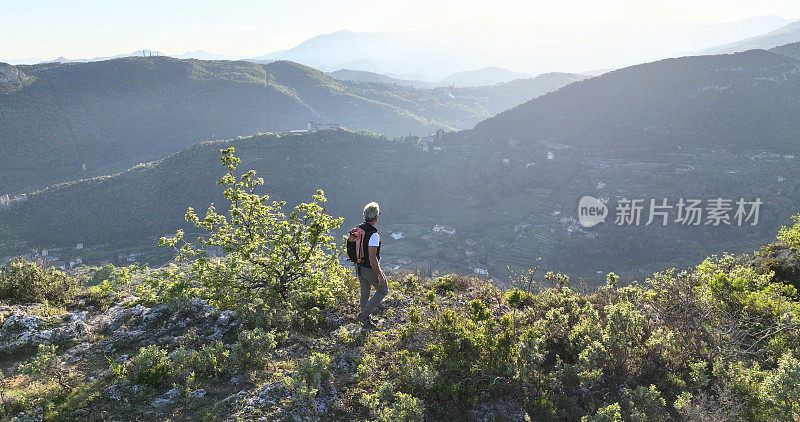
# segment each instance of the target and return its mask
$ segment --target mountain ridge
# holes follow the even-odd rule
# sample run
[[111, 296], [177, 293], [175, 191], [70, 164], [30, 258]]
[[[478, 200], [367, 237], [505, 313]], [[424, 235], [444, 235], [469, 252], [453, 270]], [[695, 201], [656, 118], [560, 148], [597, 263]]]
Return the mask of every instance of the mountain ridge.
[[795, 21], [775, 30], [768, 32], [764, 34], [751, 37], [731, 43], [699, 51], [698, 54], [715, 54], [740, 52], [753, 49], [769, 49], [786, 44], [800, 41], [800, 21]]
[[194, 142], [239, 136], [260, 132], [306, 129], [308, 121], [336, 122], [353, 129], [369, 129], [395, 136], [427, 134], [436, 130], [469, 127], [492, 114], [568, 83], [568, 78], [514, 93], [486, 90], [426, 90], [386, 84], [339, 81], [318, 70], [292, 62], [282, 61], [260, 64], [244, 61], [209, 61], [155, 57], [131, 57], [88, 63], [49, 63], [9, 68], [29, 76], [28, 82], [0, 96], [0, 135], [6, 140], [0, 147], [0, 154], [12, 158], [10, 165], [0, 171], [1, 194], [29, 190], [62, 181], [116, 171], [175, 152]]
[[[751, 50], [746, 52], [727, 55], [695, 56], [667, 59], [616, 70], [569, 85], [505, 111], [476, 125], [473, 133], [496, 139], [515, 137], [536, 141], [550, 140], [557, 143], [605, 145], [610, 142], [632, 144], [636, 142], [658, 145], [669, 139], [670, 147], [691, 144], [698, 138], [707, 144], [730, 147], [757, 147], [756, 141], [763, 142], [763, 147], [794, 153], [800, 148], [793, 133], [800, 137], [800, 125], [789, 116], [800, 111], [794, 95], [800, 90], [797, 59], [764, 50]], [[737, 110], [736, 120], [718, 114], [717, 109], [728, 104], [739, 104], [747, 110]], [[774, 104], [754, 104], [750, 92], [766, 100], [765, 92], [770, 92]], [[770, 114], [761, 110], [762, 106], [770, 109]], [[713, 132], [707, 124], [714, 124]]]

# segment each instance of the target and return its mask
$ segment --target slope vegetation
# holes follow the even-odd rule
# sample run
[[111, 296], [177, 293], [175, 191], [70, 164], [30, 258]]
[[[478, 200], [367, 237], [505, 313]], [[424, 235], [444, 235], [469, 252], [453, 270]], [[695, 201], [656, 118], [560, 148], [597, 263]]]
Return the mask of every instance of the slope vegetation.
[[795, 152], [800, 150], [800, 121], [794, 117], [800, 112], [800, 104], [796, 100], [800, 92], [800, 62], [787, 56], [761, 50], [753, 50], [748, 52], [726, 55], [676, 58], [629, 67], [576, 83], [513, 108], [477, 125], [473, 136], [499, 140], [518, 138], [524, 140], [599, 147], [661, 147], [668, 150], [689, 146], [764, 149]]
[[260, 132], [305, 129], [308, 121], [336, 122], [353, 129], [365, 128], [394, 136], [426, 134], [440, 128], [450, 129], [470, 127], [484, 118], [563, 85], [556, 84], [543, 91], [541, 86], [521, 90], [513, 97], [504, 92], [434, 91], [379, 83], [365, 84], [337, 80], [317, 70], [290, 62], [279, 61], [264, 65], [247, 62], [180, 60], [167, 57], [129, 57], [92, 63], [56, 63], [14, 67], [4, 65], [0, 98], [0, 154], [8, 159], [0, 172], [0, 194], [15, 193], [67, 180], [111, 173], [138, 163], [160, 158], [203, 140], [228, 138]]

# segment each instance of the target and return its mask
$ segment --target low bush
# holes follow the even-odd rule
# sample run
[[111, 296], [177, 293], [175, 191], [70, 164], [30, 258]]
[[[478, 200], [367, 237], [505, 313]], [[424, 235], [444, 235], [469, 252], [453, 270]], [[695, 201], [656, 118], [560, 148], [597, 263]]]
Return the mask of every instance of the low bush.
[[258, 327], [251, 330], [244, 330], [239, 333], [237, 341], [232, 347], [230, 358], [233, 364], [242, 371], [257, 369], [264, 369], [271, 362], [272, 353], [275, 349], [276, 345], [275, 335]]
[[162, 349], [154, 345], [140, 348], [137, 355], [133, 357], [130, 363], [130, 368], [128, 372], [130, 378], [134, 383], [147, 385], [155, 388], [163, 385], [169, 382], [173, 373], [173, 367], [172, 362], [168, 356], [166, 350]]
[[47, 302], [54, 304], [62, 304], [72, 299], [81, 287], [81, 282], [77, 279], [68, 276], [52, 267], [45, 269], [39, 264], [18, 257], [0, 268], [0, 298], [20, 303]]

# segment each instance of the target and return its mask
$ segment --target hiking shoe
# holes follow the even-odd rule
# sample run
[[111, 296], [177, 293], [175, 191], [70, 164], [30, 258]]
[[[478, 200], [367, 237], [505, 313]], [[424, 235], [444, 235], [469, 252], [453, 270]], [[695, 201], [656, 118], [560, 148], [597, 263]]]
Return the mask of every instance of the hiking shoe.
[[371, 329], [376, 328], [375, 324], [370, 317], [357, 317], [357, 321], [358, 321], [362, 324], [364, 328]]

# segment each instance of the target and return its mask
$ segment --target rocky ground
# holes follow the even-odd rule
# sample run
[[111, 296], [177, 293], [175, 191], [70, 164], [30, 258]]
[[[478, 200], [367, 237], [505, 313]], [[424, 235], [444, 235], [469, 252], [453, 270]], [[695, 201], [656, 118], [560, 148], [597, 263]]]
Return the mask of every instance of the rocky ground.
[[[43, 305], [0, 305], [0, 368], [4, 375], [2, 388], [5, 400], [18, 399], [15, 414], [0, 415], [0, 419], [19, 421], [64, 420], [112, 420], [119, 421], [151, 419], [190, 420], [272, 420], [276, 418], [288, 420], [324, 419], [338, 413], [338, 420], [351, 409], [353, 397], [345, 397], [336, 385], [352, 378], [356, 370], [352, 352], [342, 352], [340, 343], [331, 339], [359, 337], [362, 341], [367, 334], [350, 316], [331, 312], [315, 333], [288, 333], [275, 351], [273, 364], [266, 370], [216, 376], [202, 388], [190, 390], [174, 383], [155, 388], [112, 375], [111, 367], [129, 365], [133, 356], [143, 347], [153, 345], [175, 353], [181, 350], [194, 349], [220, 341], [227, 348], [232, 347], [241, 323], [235, 312], [218, 310], [202, 300], [147, 306], [137, 303], [137, 297], [125, 297], [106, 309], [86, 301], [78, 301], [60, 312]], [[330, 365], [335, 381], [327, 385], [325, 394], [305, 401], [303, 406], [281, 407], [294, 392], [282, 377], [294, 373], [295, 361], [312, 353], [321, 353], [339, 357]], [[57, 345], [61, 368], [68, 374], [72, 390], [67, 404], [54, 410], [48, 396], [64, 394], [51, 384], [34, 382], [18, 372], [19, 365], [29, 360], [39, 345]], [[386, 299], [379, 312], [403, 306], [409, 299], [396, 292]], [[393, 323], [382, 318], [382, 325]]]
[[[226, 339], [226, 335], [239, 325], [233, 311], [220, 311], [199, 300], [188, 302], [177, 307], [163, 304], [149, 308], [139, 304], [133, 305], [133, 298], [128, 298], [104, 311], [90, 306], [86, 310], [67, 312], [52, 316], [37, 315], [42, 306], [0, 306], [0, 339], [0, 353], [4, 357], [2, 367], [5, 373], [13, 373], [15, 364], [24, 361], [38, 345], [57, 345], [64, 368], [69, 371], [76, 384], [107, 378], [108, 359], [124, 365], [141, 346], [153, 344], [169, 349], [186, 342], [189, 336], [192, 343], [206, 343]], [[123, 407], [129, 407], [142, 399], [157, 393], [142, 385], [134, 385], [126, 380], [120, 383], [108, 385], [101, 395], [110, 404], [117, 403]], [[176, 388], [168, 388], [152, 400], [150, 406], [153, 414], [167, 415], [181, 398], [186, 402], [203, 399], [208, 393], [201, 388], [183, 397]], [[44, 415], [41, 406], [19, 412], [12, 420], [41, 420]], [[242, 388], [240, 396], [248, 395], [247, 385], [241, 377], [234, 377], [220, 382], [232, 388]], [[75, 409], [73, 416], [80, 419], [91, 419], [87, 409]], [[238, 403], [237, 394], [228, 396], [226, 403]]]

